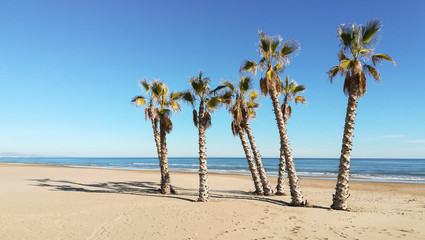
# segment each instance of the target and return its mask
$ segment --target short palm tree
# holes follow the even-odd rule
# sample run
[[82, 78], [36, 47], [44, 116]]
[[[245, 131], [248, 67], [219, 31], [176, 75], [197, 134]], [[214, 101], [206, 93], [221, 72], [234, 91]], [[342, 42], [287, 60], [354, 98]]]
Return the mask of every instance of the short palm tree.
[[[240, 78], [239, 82], [237, 85], [227, 81], [223, 81], [223, 84], [227, 87], [228, 91], [224, 94], [223, 98], [233, 118], [231, 125], [232, 127], [232, 132], [234, 136], [238, 135], [239, 136], [248, 162], [253, 179], [257, 194], [273, 195], [273, 192], [267, 177], [261, 158], [261, 156], [256, 145], [255, 140], [249, 122], [250, 118], [255, 117], [255, 109], [259, 107], [259, 104], [257, 103], [258, 95], [255, 91], [250, 91], [252, 83], [252, 79], [248, 76]], [[245, 137], [245, 132], [247, 133], [251, 148], [250, 150]], [[252, 158], [251, 151], [253, 153], [255, 160], [255, 164]]]
[[[206, 145], [205, 131], [212, 125], [210, 113], [217, 109], [221, 103], [220, 98], [216, 95], [217, 91], [225, 86], [220, 86], [214, 89], [210, 88], [209, 84], [211, 81], [208, 77], [204, 77], [201, 70], [198, 76], [190, 78], [191, 89], [182, 93], [182, 99], [191, 104], [194, 109], [193, 112], [193, 119], [194, 125], [198, 128], [199, 158], [199, 195], [198, 202], [205, 202], [209, 201], [208, 174], [207, 164]], [[195, 109], [195, 104], [199, 103], [198, 111]]]
[[173, 92], [169, 94], [169, 89], [164, 83], [160, 82], [154, 82], [152, 85], [152, 92], [155, 99], [158, 105], [158, 109], [157, 114], [159, 118], [160, 128], [159, 126], [160, 132], [161, 160], [160, 159], [161, 178], [161, 193], [166, 194], [175, 193], [175, 191], [172, 187], [170, 183], [170, 176], [168, 168], [168, 160], [166, 138], [166, 134], [169, 134], [173, 130], [173, 125], [170, 117], [172, 112], [176, 112], [182, 110], [178, 102], [180, 98], [181, 94]]
[[304, 206], [305, 204], [296, 171], [288, 138], [287, 131], [279, 101], [279, 92], [281, 92], [282, 81], [278, 74], [283, 73], [285, 67], [290, 61], [290, 56], [299, 50], [299, 46], [297, 40], [290, 40], [283, 43], [279, 49], [279, 46], [283, 40], [279, 37], [273, 37], [266, 35], [260, 31], [258, 36], [260, 37], [259, 50], [261, 60], [257, 63], [253, 61], [245, 61], [241, 67], [241, 71], [251, 71], [255, 75], [258, 69], [264, 73], [260, 80], [260, 87], [263, 95], [270, 95], [273, 105], [273, 109], [275, 114], [280, 137], [280, 164], [285, 165], [290, 179], [291, 201], [292, 206]]
[[[153, 96], [151, 91], [151, 87], [154, 83], [158, 81], [159, 80], [154, 80], [154, 82], [150, 83], [148, 83], [146, 79], [142, 79], [139, 84], [142, 88], [147, 96], [141, 96], [143, 95], [135, 96], [131, 101], [137, 106], [145, 106], [145, 122], [149, 118], [151, 121], [157, 152], [159, 163], [161, 163], [161, 152], [160, 135], [158, 129], [159, 116], [157, 114], [158, 110], [155, 105], [154, 102], [154, 96]], [[165, 192], [165, 189], [161, 189], [161, 192]], [[161, 176], [163, 176], [164, 172], [161, 172]]]
[[[306, 89], [304, 85], [299, 85], [293, 80], [289, 81], [289, 76], [287, 76], [284, 84], [281, 88], [282, 90], [281, 94], [282, 94], [284, 98], [281, 107], [282, 112], [285, 126], [287, 126], [287, 121], [292, 115], [292, 109], [289, 102], [301, 103], [305, 104], [307, 102], [305, 97], [297, 94], [302, 92]], [[284, 195], [285, 166], [283, 164], [279, 164], [278, 180], [277, 189], [277, 195]], [[290, 181], [296, 177], [289, 177]]]
[[[389, 56], [385, 54], [375, 54], [373, 50], [377, 42], [377, 34], [380, 30], [382, 26], [379, 20], [371, 20], [365, 26], [352, 24], [350, 25], [340, 25], [337, 29], [337, 33], [340, 40], [341, 49], [338, 54], [339, 64], [331, 68], [327, 73], [331, 83], [335, 76], [339, 74], [345, 77], [343, 89], [344, 93], [348, 96], [348, 100], [340, 160], [339, 169], [336, 187], [336, 192], [333, 196], [333, 203], [330, 208], [341, 210], [347, 210], [347, 200], [349, 196], [348, 182], [350, 166], [351, 151], [357, 104], [357, 99], [363, 96], [366, 92], [366, 74], [371, 75], [373, 79], [379, 82], [381, 81], [380, 74], [374, 66], [384, 60], [390, 61], [395, 65], [394, 60]], [[372, 61], [372, 66], [366, 63], [370, 60]]]

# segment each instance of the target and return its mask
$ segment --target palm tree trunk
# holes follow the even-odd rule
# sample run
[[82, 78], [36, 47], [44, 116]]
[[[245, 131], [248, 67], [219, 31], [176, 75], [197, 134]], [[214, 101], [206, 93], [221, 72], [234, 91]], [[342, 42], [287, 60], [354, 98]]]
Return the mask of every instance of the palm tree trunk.
[[[280, 161], [279, 166], [278, 174], [277, 193], [275, 194], [280, 195], [285, 195], [284, 189], [285, 183], [285, 168], [286, 166], [285, 161]], [[287, 97], [285, 97], [284, 102], [284, 106], [282, 110], [283, 121], [285, 126], [286, 129], [287, 127], [287, 118], [286, 114], [287, 102]], [[281, 155], [284, 155], [284, 151], [282, 147], [280, 149]]]
[[208, 177], [207, 160], [206, 149], [206, 139], [205, 134], [206, 126], [204, 116], [204, 103], [205, 102], [201, 101], [199, 109], [198, 131], [199, 139], [199, 182], [199, 196], [197, 201], [200, 202], [208, 202], [209, 200]]
[[[270, 89], [270, 93], [272, 101], [278, 127], [280, 136], [281, 149], [280, 164], [282, 164], [282, 160], [286, 159], [286, 170], [288, 174], [290, 191], [291, 193], [291, 200], [292, 200], [291, 204], [294, 206], [303, 206], [306, 204], [303, 200], [302, 192], [300, 187], [299, 180], [296, 173], [295, 166], [293, 160], [289, 141], [288, 139], [286, 126], [284, 123], [283, 115], [280, 106], [277, 92], [276, 88], [273, 83]], [[283, 151], [284, 156], [281, 155]]]
[[286, 160], [285, 160], [283, 147], [281, 145], [280, 150], [280, 157], [278, 173], [278, 180], [276, 190], [276, 195], [286, 195], [285, 190], [285, 172]]
[[350, 94], [348, 100], [343, 137], [339, 168], [336, 187], [336, 192], [333, 196], [333, 203], [331, 206], [332, 209], [341, 210], [347, 210], [347, 200], [349, 197], [349, 184], [348, 177], [349, 179], [350, 162], [352, 146], [353, 134], [354, 129], [356, 112], [357, 104], [357, 96], [354, 89]]
[[170, 175], [168, 169], [167, 144], [166, 146], [166, 134], [162, 121], [160, 121], [160, 133], [161, 153], [160, 167], [161, 171], [161, 193], [164, 194], [170, 194], [171, 192], [170, 179]]
[[263, 195], [264, 194], [262, 186], [255, 163], [253, 159], [247, 142], [245, 136], [245, 134], [240, 126], [238, 132], [245, 155], [249, 166], [254, 184], [255, 189], [255, 194], [259, 195]]
[[256, 145], [255, 139], [252, 131], [250, 127], [249, 121], [246, 120], [244, 125], [246, 133], [247, 133], [248, 137], [251, 147], [256, 163], [258, 170], [259, 175], [263, 188], [264, 195], [269, 196], [273, 195], [273, 191], [266, 174], [259, 151]]
[[158, 130], [158, 121], [155, 119], [154, 108], [152, 104], [151, 103], [148, 109], [148, 115], [151, 120], [154, 136], [156, 146], [157, 150], [158, 158], [161, 174], [161, 187], [160, 191], [162, 194], [162, 183], [164, 172], [162, 171], [161, 164], [162, 160], [161, 153], [161, 145], [160, 134]]

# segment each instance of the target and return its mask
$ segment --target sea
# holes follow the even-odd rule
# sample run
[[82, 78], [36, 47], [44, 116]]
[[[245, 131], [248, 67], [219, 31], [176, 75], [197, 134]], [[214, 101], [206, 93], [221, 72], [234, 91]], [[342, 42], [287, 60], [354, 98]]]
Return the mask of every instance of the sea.
[[[411, 183], [418, 183], [425, 184], [425, 159], [388, 159], [366, 158], [351, 158], [350, 181], [394, 182]], [[76, 158], [64, 157], [0, 157], [0, 162], [15, 164], [34, 164], [94, 168], [119, 169], [147, 171], [159, 170], [158, 158], [154, 157], [150, 158], [90, 158], [80, 157]], [[335, 180], [338, 172], [339, 159], [333, 158], [295, 158], [294, 161], [298, 175], [300, 178], [328, 179]], [[208, 165], [208, 171], [212, 173], [245, 175], [250, 175], [247, 162], [245, 158], [237, 158], [209, 157], [207, 161]], [[198, 158], [192, 158], [188, 157], [180, 158], [169, 157], [168, 160], [170, 171], [191, 172], [197, 172], [199, 168]], [[277, 158], [263, 158], [262, 161], [269, 176], [277, 176], [279, 159]]]

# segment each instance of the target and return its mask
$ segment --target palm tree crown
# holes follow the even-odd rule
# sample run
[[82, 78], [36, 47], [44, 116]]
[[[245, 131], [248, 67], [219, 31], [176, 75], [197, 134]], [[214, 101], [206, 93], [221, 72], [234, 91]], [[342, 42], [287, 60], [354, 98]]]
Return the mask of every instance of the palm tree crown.
[[[249, 120], [249, 118], [257, 116], [256, 115], [255, 109], [259, 107], [259, 105], [257, 101], [259, 96], [257, 92], [253, 90], [249, 91], [251, 88], [252, 82], [250, 77], [248, 76], [240, 78], [240, 79], [237, 85], [234, 84], [229, 81], [222, 81], [223, 85], [229, 89], [222, 96], [223, 101], [228, 107], [228, 109], [233, 118], [232, 125], [232, 132], [235, 137], [238, 133], [238, 128], [241, 127], [244, 129], [244, 123]], [[245, 96], [248, 95], [248, 98]]]
[[173, 127], [170, 117], [172, 112], [177, 113], [175, 112], [181, 111], [181, 107], [178, 101], [181, 97], [182, 93], [172, 92], [169, 95], [169, 90], [167, 86], [162, 82], [157, 81], [152, 83], [151, 90], [152, 88], [152, 94], [158, 105], [157, 114], [161, 122], [164, 129], [167, 134], [171, 132]]
[[245, 61], [241, 67], [241, 71], [251, 71], [255, 76], [258, 68], [264, 73], [260, 80], [260, 86], [262, 94], [265, 96], [270, 94], [270, 90], [271, 84], [275, 84], [277, 92], [281, 91], [280, 87], [282, 84], [279, 74], [284, 72], [285, 68], [290, 62], [290, 56], [296, 53], [300, 50], [299, 43], [295, 40], [289, 40], [283, 43], [279, 49], [279, 46], [283, 39], [279, 36], [269, 36], [261, 31], [259, 32], [260, 42], [258, 45], [261, 59], [258, 63], [251, 61]]
[[[383, 53], [375, 54], [373, 49], [376, 45], [378, 40], [378, 33], [382, 26], [379, 20], [371, 20], [365, 26], [352, 24], [342, 24], [337, 29], [338, 36], [340, 40], [340, 45], [341, 49], [338, 54], [339, 64], [331, 68], [327, 73], [331, 82], [338, 73], [345, 78], [343, 90], [346, 95], [350, 94], [353, 90], [353, 94], [359, 97], [363, 96], [366, 92], [366, 74], [371, 75], [375, 80], [380, 82], [381, 80], [379, 71], [374, 67], [384, 60], [390, 61], [395, 65], [394, 60], [389, 56]], [[367, 64], [368, 60], [372, 60], [372, 65]]]
[[[151, 86], [154, 86], [152, 85], [159, 82], [156, 78], [152, 83], [148, 83], [146, 79], [141, 79], [139, 83], [140, 87], [144, 90], [148, 97], [147, 97], [140, 95], [134, 97], [131, 101], [133, 103], [137, 106], [146, 106], [145, 109], [145, 120], [146, 122], [148, 118], [156, 122], [159, 120], [158, 116], [156, 115], [157, 109], [154, 105], [154, 102], [155, 98], [153, 95]], [[154, 111], [153, 110], [150, 114], [149, 109], [151, 107]]]
[[293, 80], [292, 79], [290, 83], [289, 81], [289, 76], [287, 76], [285, 80], [285, 84], [283, 85], [282, 86], [282, 91], [281, 93], [284, 97], [284, 101], [281, 107], [282, 107], [282, 113], [284, 113], [285, 120], [291, 118], [292, 114], [292, 109], [290, 105], [288, 104], [291, 102], [306, 104], [307, 102], [306, 97], [298, 94], [302, 93], [307, 88], [303, 85], [299, 85]]
[[194, 107], [193, 114], [193, 120], [195, 127], [198, 127], [199, 121], [202, 119], [198, 119], [198, 114], [195, 108], [196, 101], [200, 103], [200, 105], [205, 106], [205, 112], [202, 120], [204, 120], [206, 128], [208, 128], [212, 125], [211, 119], [210, 112], [216, 111], [221, 103], [220, 98], [215, 94], [221, 89], [225, 86], [218, 86], [217, 88], [213, 89], [210, 88], [209, 84], [212, 80], [208, 77], [204, 77], [202, 71], [200, 71], [199, 76], [190, 78], [190, 84], [192, 88], [184, 92], [180, 93], [183, 100], [189, 103]]

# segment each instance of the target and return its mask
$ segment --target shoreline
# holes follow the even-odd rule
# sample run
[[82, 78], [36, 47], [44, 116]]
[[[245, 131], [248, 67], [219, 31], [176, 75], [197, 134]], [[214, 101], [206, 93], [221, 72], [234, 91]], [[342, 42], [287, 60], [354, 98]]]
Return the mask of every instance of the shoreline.
[[[349, 211], [333, 211], [329, 209], [336, 182], [327, 180], [300, 179], [305, 200], [313, 207], [289, 207], [290, 196], [256, 196], [251, 193], [254, 187], [250, 176], [227, 174], [209, 174], [210, 201], [206, 203], [197, 203], [199, 178], [197, 173], [171, 172], [171, 182], [177, 191], [177, 195], [164, 195], [158, 194], [160, 175], [158, 171], [146, 171], [82, 168], [55, 166], [10, 164], [0, 163], [0, 210], [3, 214], [0, 218], [0, 239], [150, 239], [259, 239], [263, 238], [276, 239], [337, 239], [341, 238], [356, 239], [394, 239], [398, 238], [425, 239], [425, 230], [423, 226], [425, 215], [425, 185], [404, 183], [350, 182]], [[276, 178], [270, 178], [272, 186], [276, 186]]]
[[[28, 163], [8, 162], [0, 162], [0, 164], [20, 165], [39, 166], [51, 166], [62, 167], [77, 168], [100, 169], [122, 170], [133, 171], [143, 171], [152, 172], [159, 171], [159, 169], [154, 169], [123, 167], [108, 166], [90, 165], [81, 165], [59, 164]], [[358, 182], [395, 183], [418, 184], [425, 184], [425, 181], [419, 180], [398, 179], [394, 179], [394, 177], [382, 178], [377, 178], [362, 176], [350, 176], [350, 181]], [[298, 173], [298, 177], [301, 179], [324, 180], [335, 181], [337, 180], [337, 174], [332, 175], [327, 173], [320, 174], [314, 175], [316, 174], [307, 175], [302, 173]], [[238, 173], [237, 171], [229, 172], [231, 171], [222, 170], [218, 171], [214, 170], [209, 170], [209, 174], [235, 175], [242, 176], [249, 176], [251, 175], [249, 171], [245, 173]], [[183, 169], [175, 169], [169, 168], [170, 173], [176, 172], [177, 173], [197, 173], [199, 170]], [[277, 174], [273, 174], [267, 173], [269, 178], [277, 178]]]

